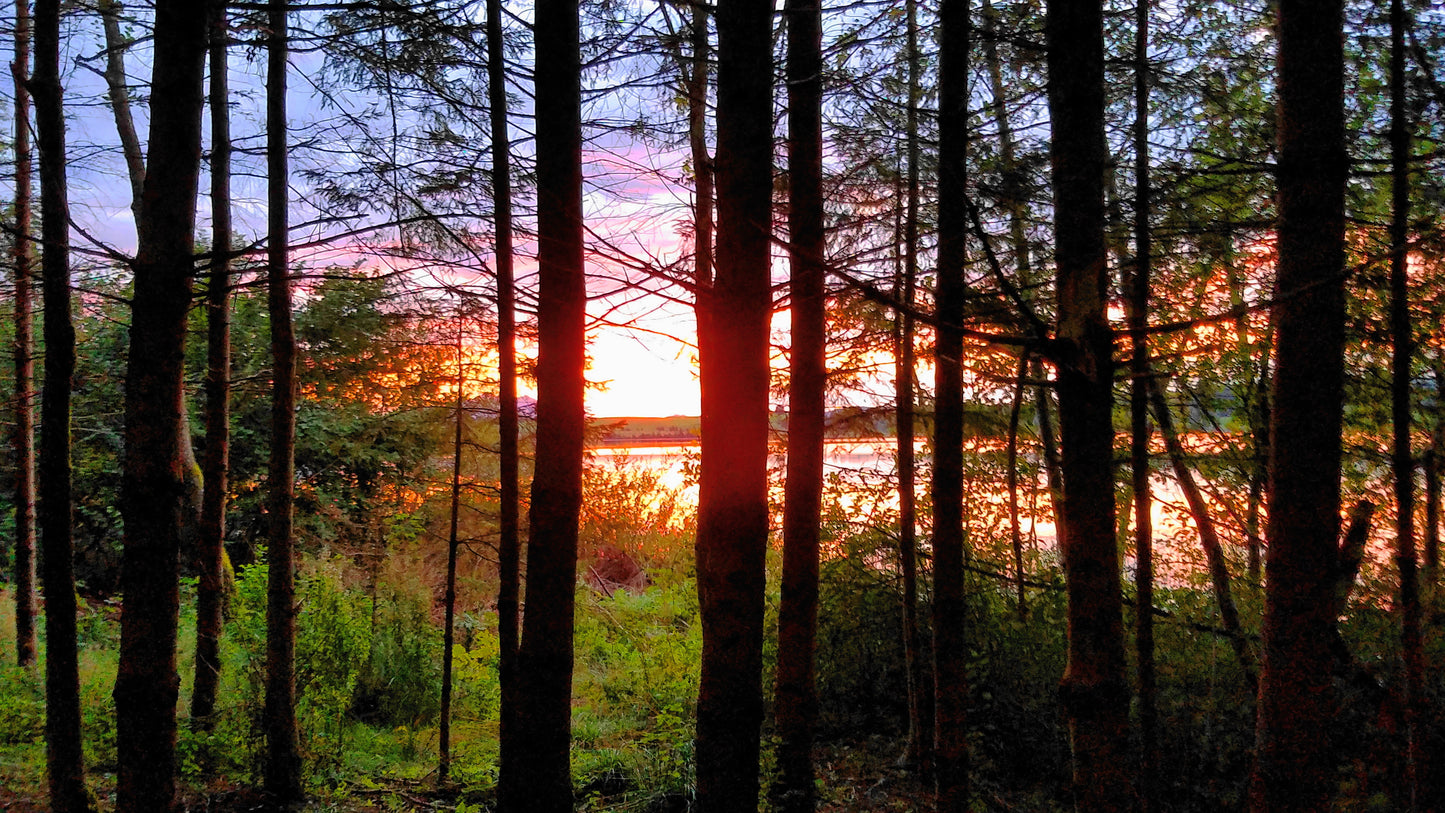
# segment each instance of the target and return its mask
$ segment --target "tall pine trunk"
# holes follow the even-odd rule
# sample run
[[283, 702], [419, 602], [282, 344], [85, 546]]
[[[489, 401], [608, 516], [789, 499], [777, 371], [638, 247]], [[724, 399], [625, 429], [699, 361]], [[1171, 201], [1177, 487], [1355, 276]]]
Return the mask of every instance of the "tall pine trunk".
[[59, 0], [37, 0], [34, 17], [35, 63], [31, 83], [35, 112], [41, 195], [42, 289], [44, 316], [43, 333], [44, 348], [38, 481], [38, 525], [41, 554], [41, 579], [45, 602], [46, 667], [45, 672], [46, 712], [45, 734], [49, 801], [54, 813], [82, 813], [91, 810], [83, 766], [76, 629], [76, 611], [72, 536], [71, 395], [76, 359], [70, 295], [69, 226], [63, 97], [59, 71]]
[[144, 191], [145, 161], [131, 111], [128, 82], [124, 61], [124, 55], [129, 43], [122, 32], [119, 17], [121, 6], [117, 0], [98, 0], [97, 9], [102, 19], [102, 27], [106, 49], [106, 59], [103, 77], [107, 86], [107, 94], [127, 168], [127, 176], [131, 186], [131, 208], [139, 229]]
[[501, 0], [486, 0], [488, 95], [491, 132], [492, 180], [495, 237], [496, 303], [498, 316], [499, 436], [499, 535], [498, 550], [499, 584], [497, 604], [498, 618], [500, 703], [499, 745], [501, 772], [510, 776], [518, 698], [517, 664], [519, 643], [520, 514], [515, 293], [513, 258], [510, 150], [505, 66], [503, 46]]
[[445, 576], [442, 669], [438, 731], [439, 758], [437, 770], [437, 786], [444, 789], [450, 783], [451, 751], [451, 712], [453, 689], [452, 661], [454, 642], [457, 561], [458, 557], [461, 502], [463, 431], [465, 408], [465, 392], [464, 347], [461, 314], [457, 316], [456, 354], [457, 374], [453, 441], [452, 480], [450, 493], [448, 551]]
[[714, 215], [714, 187], [712, 159], [708, 151], [706, 122], [710, 48], [707, 3], [696, 2], [691, 4], [690, 38], [691, 42], [691, 64], [687, 79], [689, 145], [695, 180], [694, 225], [694, 283], [704, 288], [712, 283]]
[[934, 466], [932, 479], [934, 576], [933, 614], [935, 702], [935, 776], [939, 813], [957, 813], [968, 808], [968, 768], [965, 720], [968, 694], [964, 632], [963, 431], [962, 326], [966, 308], [965, 274], [967, 219], [966, 181], [968, 100], [969, 0], [944, 0], [941, 6], [939, 112], [938, 242]]
[[115, 689], [117, 754], [117, 810], [126, 813], [166, 811], [175, 804], [176, 707], [179, 684], [176, 653], [179, 602], [178, 579], [182, 531], [190, 508], [184, 377], [184, 353], [194, 271], [194, 235], [200, 156], [207, 4], [174, 0], [157, 4], [153, 64], [153, 95], [149, 139], [153, 154], [144, 181], [137, 222], [138, 239], [125, 396], [125, 459], [122, 473], [121, 510], [124, 523], [120, 649]]
[[1061, 691], [1071, 738], [1076, 805], [1082, 810], [1122, 810], [1132, 797], [1129, 763], [1128, 685], [1125, 678], [1120, 567], [1114, 529], [1112, 393], [1112, 336], [1106, 313], [1108, 303], [1104, 195], [1106, 160], [1104, 133], [1104, 79], [1102, 3], [1050, 1], [1046, 23], [1052, 140], [1051, 161], [1054, 191], [1058, 313], [1056, 342], [1062, 487], [1058, 528], [1068, 588], [1069, 656]]
[[823, 210], [821, 109], [822, 97], [821, 6], [819, 0], [789, 0], [785, 8], [787, 31], [789, 224], [791, 339], [787, 464], [783, 526], [783, 558], [775, 710], [778, 744], [779, 778], [772, 789], [779, 811], [801, 812], [815, 809], [816, 799], [812, 746], [817, 716], [817, 697], [814, 672], [817, 624], [820, 526], [823, 479], [826, 381], [825, 242]]
[[227, 66], [228, 21], [224, 2], [214, 2], [211, 8], [209, 51], [209, 97], [211, 128], [211, 171], [212, 243], [207, 295], [207, 368], [205, 385], [206, 445], [203, 466], [203, 490], [199, 533], [195, 671], [190, 712], [193, 726], [199, 731], [211, 731], [221, 666], [219, 646], [227, 597], [224, 544], [230, 444], [230, 316], [231, 264], [230, 138]]
[[1149, 76], [1150, 0], [1136, 0], [1134, 78], [1135, 116], [1133, 135], [1135, 158], [1134, 264], [1129, 293], [1128, 324], [1131, 332], [1130, 441], [1132, 489], [1134, 500], [1136, 575], [1136, 665], [1139, 706], [1140, 750], [1138, 789], [1144, 811], [1154, 810], [1157, 763], [1157, 681], [1155, 667], [1154, 604], [1154, 572], [1150, 454], [1151, 429], [1149, 420], [1150, 364], [1147, 332], [1153, 257], [1151, 219], [1152, 197], [1149, 139], [1150, 87]]
[[295, 607], [293, 520], [295, 486], [296, 396], [296, 342], [292, 321], [292, 295], [289, 262], [289, 171], [287, 135], [288, 119], [286, 102], [289, 41], [287, 0], [270, 0], [268, 10], [266, 105], [268, 214], [267, 281], [272, 366], [271, 443], [268, 471], [268, 570], [266, 652], [266, 679], [263, 720], [266, 743], [263, 787], [275, 804], [289, 804], [303, 797], [295, 702]]
[[569, 759], [575, 587], [583, 455], [586, 292], [582, 232], [579, 14], [576, 1], [542, 0], [536, 6], [536, 66], [538, 238], [539, 247], [537, 452], [529, 518], [531, 531], [527, 560], [526, 595], [518, 673], [528, 678], [519, 688], [519, 715], [516, 721], [517, 746], [511, 774], [502, 778], [502, 808], [557, 813], [573, 809]]
[[918, 44], [917, 0], [905, 2], [908, 84], [905, 143], [905, 207], [903, 223], [903, 271], [897, 294], [902, 306], [896, 314], [895, 391], [896, 398], [899, 480], [899, 540], [902, 583], [902, 618], [907, 674], [909, 725], [905, 759], [915, 766], [921, 778], [933, 776], [933, 685], [931, 664], [924, 656], [918, 616], [919, 578], [917, 541], [916, 476], [914, 459], [916, 354], [914, 344], [913, 308], [918, 274], [921, 154], [918, 122], [921, 91], [921, 57]]
[[716, 180], [718, 227], [713, 285], [699, 290], [699, 347], [701, 362], [701, 462], [696, 550], [702, 633], [702, 660], [697, 712], [697, 804], [702, 813], [754, 811], [758, 804], [759, 737], [763, 713], [761, 681], [766, 542], [768, 535], [767, 470], [772, 146], [771, 113], [771, 3], [766, 0], [724, 0], [717, 6], [718, 56]]
[[1255, 764], [1250, 792], [1252, 809], [1259, 811], [1310, 811], [1327, 809], [1337, 783], [1332, 731], [1338, 703], [1332, 677], [1335, 618], [1332, 612], [1332, 582], [1339, 536], [1344, 312], [1344, 196], [1347, 168], [1343, 113], [1342, 3], [1338, 0], [1282, 0], [1278, 6], [1278, 267], [1275, 291], [1275, 375], [1273, 381], [1267, 523], [1266, 602]]
[[1410, 208], [1409, 155], [1411, 148], [1407, 104], [1405, 33], [1406, 13], [1403, 0], [1390, 0], [1391, 53], [1390, 83], [1392, 210], [1390, 231], [1391, 253], [1390, 265], [1392, 356], [1392, 415], [1393, 437], [1392, 469], [1397, 506], [1396, 529], [1396, 559], [1399, 576], [1398, 610], [1400, 615], [1402, 658], [1405, 669], [1405, 717], [1408, 740], [1406, 763], [1412, 805], [1432, 803], [1421, 795], [1423, 779], [1431, 774], [1427, 762], [1431, 754], [1424, 744], [1425, 663], [1421, 630], [1421, 610], [1415, 525], [1415, 499], [1414, 466], [1411, 447], [1411, 370], [1415, 344], [1410, 319], [1407, 249]]
[[35, 619], [36, 607], [36, 477], [33, 309], [32, 304], [34, 251], [32, 239], [32, 163], [30, 143], [30, 96], [25, 84], [29, 73], [30, 35], [29, 0], [17, 0], [14, 39], [14, 73], [15, 233], [11, 256], [14, 264], [14, 392], [16, 476], [15, 487], [15, 533], [13, 582], [15, 595], [15, 628], [17, 665], [29, 668], [36, 659], [37, 635]]

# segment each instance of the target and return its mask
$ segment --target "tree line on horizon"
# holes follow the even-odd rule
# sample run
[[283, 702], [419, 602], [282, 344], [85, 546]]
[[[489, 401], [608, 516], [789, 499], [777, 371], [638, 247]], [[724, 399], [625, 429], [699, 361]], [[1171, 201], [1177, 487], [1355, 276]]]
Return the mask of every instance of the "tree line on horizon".
[[[188, 724], [202, 731], [214, 720], [221, 634], [240, 514], [249, 545], [264, 537], [267, 584], [262, 788], [278, 810], [306, 796], [297, 725], [297, 548], [311, 513], [308, 400], [362, 421], [389, 400], [449, 417], [451, 438], [357, 439], [419, 466], [437, 454], [449, 504], [437, 784], [450, 782], [452, 660], [471, 392], [495, 393], [495, 554], [500, 715], [497, 801], [502, 811], [572, 811], [573, 662], [587, 421], [588, 303], [663, 297], [694, 309], [702, 403], [694, 546], [701, 643], [692, 810], [817, 810], [819, 581], [826, 546], [824, 444], [850, 390], [886, 380], [897, 459], [896, 565], [908, 688], [906, 764], [933, 783], [931, 806], [952, 813], [974, 805], [967, 608], [972, 549], [967, 439], [986, 431], [1007, 438], [1008, 553], [997, 574], [1029, 620], [1019, 501], [1031, 422], [1066, 595], [1067, 663], [1059, 688], [1077, 810], [1160, 810], [1152, 479], [1166, 468], [1179, 483], [1203, 548], [1219, 626], [1255, 698], [1250, 810], [1327, 810], [1339, 787], [1340, 629], [1376, 504], [1387, 504], [1403, 749], [1401, 798], [1423, 811], [1445, 798], [1444, 727], [1428, 642], [1437, 636], [1441, 342], [1441, 18], [1426, 3], [1283, 0], [1263, 10], [1210, 2], [824, 3], [820, 0], [617, 3], [535, 0], [528, 15], [493, 0], [326, 4], [156, 0], [153, 8], [16, 2], [11, 248], [15, 462], [13, 572], [18, 662], [33, 664], [44, 625], [48, 801], [57, 813], [92, 811], [81, 742], [76, 607], [73, 400], [83, 389], [73, 311], [104, 301], [127, 327], [106, 359], [125, 368], [115, 478], [120, 644], [115, 698], [118, 812], [176, 809], [181, 573], [196, 573], [196, 660]], [[71, 145], [61, 54], [93, 46], [137, 232], [133, 253], [94, 240], [66, 173], [97, 158]], [[1202, 469], [1179, 440], [1190, 429], [1237, 437], [1241, 552], [1221, 542]], [[233, 161], [265, 189], [264, 236], [234, 226]], [[770, 510], [769, 444], [779, 403], [787, 414], [781, 521]], [[767, 675], [767, 551], [782, 546], [774, 673]], [[626, 241], [640, 223], [669, 221], [682, 239], [676, 257]], [[307, 252], [336, 245], [390, 270], [314, 268]], [[308, 123], [286, 107], [297, 75], [328, 100]], [[327, 373], [356, 355], [397, 357], [367, 382]], [[1264, 585], [1257, 640], [1232, 597], [1242, 583]], [[646, 211], [649, 191], [670, 184], [686, 193], [684, 210]], [[148, 47], [149, 87], [129, 83], [125, 57]], [[266, 409], [232, 413], [236, 387], [267, 391]], [[359, 484], [393, 459], [347, 473], [358, 505], [374, 495]], [[205, 368], [197, 426], [189, 403], [189, 369]], [[142, 149], [131, 107], [148, 96], [148, 148]], [[245, 50], [249, 88], [231, 88], [233, 50]], [[536, 382], [535, 414], [518, 410], [520, 376]], [[394, 284], [422, 316], [379, 303]], [[232, 140], [236, 110], [256, 116], [256, 132]], [[787, 339], [787, 373], [772, 370], [774, 345]], [[94, 265], [105, 282], [75, 282], [76, 267]], [[792, 315], [785, 338], [770, 329], [778, 308]], [[658, 171], [636, 149], [675, 162]], [[765, 725], [774, 767], [763, 775]], [[205, 324], [204, 362], [191, 326]], [[465, 360], [485, 340], [486, 363]]]

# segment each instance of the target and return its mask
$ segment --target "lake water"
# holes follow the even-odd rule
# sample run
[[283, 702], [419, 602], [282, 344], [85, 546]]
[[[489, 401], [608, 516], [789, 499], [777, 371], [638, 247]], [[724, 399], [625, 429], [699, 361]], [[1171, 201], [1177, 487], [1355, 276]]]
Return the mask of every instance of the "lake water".
[[[897, 518], [897, 473], [894, 443], [891, 439], [830, 440], [825, 447], [825, 514], [858, 530], [895, 527]], [[1001, 439], [972, 440], [965, 456], [965, 522], [970, 545], [995, 550], [998, 562], [1011, 561], [1012, 530], [1009, 523], [1005, 448]], [[1152, 513], [1156, 547], [1156, 567], [1160, 580], [1175, 582], [1203, 580], [1206, 573], [1197, 533], [1174, 477], [1157, 472], [1152, 479], [1154, 496]], [[695, 507], [697, 496], [695, 474], [700, 455], [699, 445], [695, 442], [686, 444], [602, 447], [588, 450], [594, 469], [645, 471], [656, 475], [660, 484], [674, 491], [683, 510]], [[1045, 482], [1038, 473], [1038, 462], [1021, 450], [1020, 505], [1020, 532], [1028, 549], [1036, 556], [1056, 561], [1056, 531]], [[1236, 567], [1244, 569], [1243, 494], [1220, 493], [1201, 482], [1215, 508], [1214, 521]], [[769, 459], [775, 503], [780, 504], [785, 459], [780, 447]], [[923, 503], [928, 497], [927, 469], [920, 469], [916, 490], [917, 499]], [[920, 439], [914, 452], [921, 463], [927, 463], [926, 443]], [[1132, 571], [1133, 557], [1125, 558], [1125, 568]], [[1133, 511], [1120, 499], [1118, 511]], [[1130, 521], [1121, 530], [1129, 533]], [[1118, 475], [1127, 478], [1126, 467]]]

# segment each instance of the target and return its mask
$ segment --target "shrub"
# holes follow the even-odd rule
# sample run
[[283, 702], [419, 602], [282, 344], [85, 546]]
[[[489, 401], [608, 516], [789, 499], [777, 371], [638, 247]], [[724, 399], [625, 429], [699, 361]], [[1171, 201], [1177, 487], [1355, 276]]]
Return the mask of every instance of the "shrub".
[[354, 718], [373, 724], [414, 727], [435, 721], [439, 708], [441, 676], [442, 632], [431, 616], [431, 597], [418, 585], [406, 586], [389, 582], [378, 585], [368, 655], [356, 680], [349, 710]]

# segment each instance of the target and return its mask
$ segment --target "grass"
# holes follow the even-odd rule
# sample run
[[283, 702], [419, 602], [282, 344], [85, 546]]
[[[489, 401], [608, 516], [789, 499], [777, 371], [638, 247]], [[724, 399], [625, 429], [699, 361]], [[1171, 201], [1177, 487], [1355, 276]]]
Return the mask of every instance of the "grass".
[[[298, 622], [298, 714], [313, 810], [404, 810], [432, 804], [438, 743], [435, 694], [439, 678], [440, 637], [429, 588], [422, 580], [395, 580], [368, 596], [341, 559], [310, 559], [302, 568], [297, 591], [303, 609]], [[691, 725], [698, 646], [695, 589], [690, 579], [659, 574], [660, 583], [637, 596], [620, 590], [610, 597], [579, 587], [574, 772], [590, 811], [616, 803], [623, 809], [664, 793], [685, 793], [690, 784]], [[253, 566], [238, 576], [238, 591], [225, 632], [217, 725], [208, 738], [192, 733], [185, 718], [194, 668], [193, 585], [186, 584], [178, 650], [181, 684], [178, 759], [184, 793], [218, 809], [249, 804], [248, 788], [259, 779], [261, 681], [264, 658], [264, 566]], [[476, 627], [454, 651], [453, 788], [445, 794], [449, 805], [480, 810], [493, 796], [496, 777], [499, 700], [495, 615], [472, 615]], [[44, 666], [27, 670], [14, 665], [13, 612], [0, 612], [0, 754], [0, 807], [44, 796]], [[112, 690], [117, 669], [118, 608], [112, 604], [83, 603], [78, 625], [83, 719], [88, 777], [105, 811], [113, 787], [116, 753]], [[8, 611], [13, 597], [0, 585], [0, 601]]]
[[[435, 789], [437, 722], [434, 702], [440, 635], [434, 591], [420, 555], [413, 567], [385, 576], [374, 588], [343, 558], [308, 558], [299, 577], [298, 709], [313, 811], [491, 810], [495, 795], [499, 698], [495, 617], [482, 605], [467, 607], [468, 633], [454, 654], [453, 787]], [[695, 584], [682, 532], [643, 538], [634, 539], [653, 583], [642, 592], [577, 590], [572, 768], [580, 810], [653, 813], [685, 809], [693, 787], [693, 721], [701, 643]], [[888, 540], [857, 535], [823, 568], [818, 658], [821, 720], [817, 764], [821, 811], [865, 813], [916, 809], [927, 789], [895, 761], [902, 750], [904, 681], [895, 573], [876, 564]], [[1057, 685], [1065, 660], [1065, 593], [1053, 588], [1032, 591], [1028, 621], [1018, 622], [1006, 586], [973, 575], [968, 608], [971, 758], [977, 799], [991, 809], [1048, 810], [1067, 808], [1069, 756], [1057, 706]], [[1161, 789], [1174, 810], [1222, 810], [1240, 806], [1252, 747], [1252, 706], [1228, 645], [1195, 626], [1212, 622], [1213, 599], [1205, 590], [1182, 586], [1160, 591], [1157, 601], [1169, 614], [1159, 619]], [[224, 642], [220, 718], [211, 737], [199, 738], [181, 720], [181, 781], [191, 809], [242, 810], [256, 805], [264, 628], [264, 565], [241, 572]], [[0, 809], [29, 813], [44, 795], [43, 672], [15, 667], [11, 595], [0, 585]], [[117, 607], [86, 603], [78, 626], [87, 765], [102, 811], [108, 810], [115, 763], [114, 718], [110, 694], [116, 673]], [[1399, 736], [1381, 728], [1368, 697], [1348, 696], [1341, 720], [1354, 732], [1342, 762], [1342, 798], [1348, 803], [1390, 797], [1401, 784], [1389, 770]], [[1372, 602], [1354, 608], [1342, 632], [1361, 662], [1376, 665], [1383, 686], [1393, 685], [1393, 622], [1387, 610]], [[182, 715], [189, 701], [194, 625], [188, 609], [181, 620]], [[1251, 620], [1260, 613], [1250, 593], [1240, 605]], [[1431, 634], [1431, 659], [1442, 658], [1445, 642]], [[774, 586], [778, 561], [768, 564]]]

